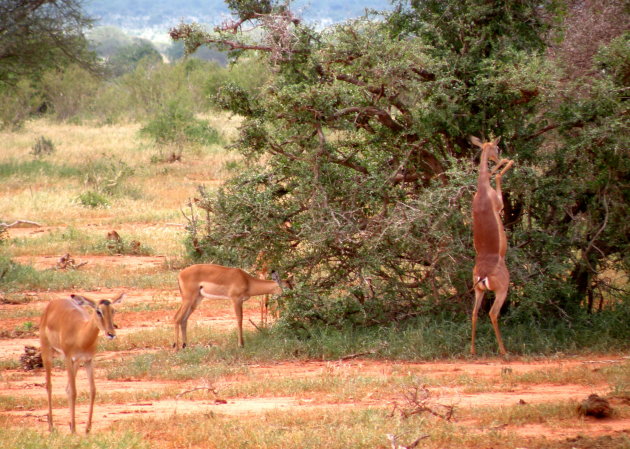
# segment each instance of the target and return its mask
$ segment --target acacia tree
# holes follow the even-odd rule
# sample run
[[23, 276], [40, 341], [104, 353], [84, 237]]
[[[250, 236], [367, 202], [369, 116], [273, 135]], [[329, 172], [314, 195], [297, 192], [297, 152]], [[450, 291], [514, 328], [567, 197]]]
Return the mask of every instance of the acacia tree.
[[78, 0], [0, 0], [0, 90], [7, 85], [12, 86], [21, 78], [37, 76], [47, 69], [62, 67], [70, 63], [75, 63], [92, 70], [96, 68], [95, 61], [92, 54], [88, 52], [85, 38], [83, 34], [84, 30], [91, 25], [92, 20], [86, 17], [82, 11]]
[[[189, 52], [206, 43], [236, 54], [254, 50], [275, 72], [265, 89], [253, 94], [231, 83], [219, 92], [219, 101], [228, 109], [245, 117], [237, 147], [246, 160], [226, 185], [213, 194], [202, 193], [198, 206], [207, 211], [203, 221], [191, 221], [190, 248], [201, 259], [247, 267], [261, 249], [279, 270], [293, 272], [299, 288], [285, 297], [284, 322], [299, 326], [314, 322], [371, 324], [403, 319], [426, 311], [431, 306], [466, 308], [470, 302], [473, 255], [470, 225], [470, 205], [475, 184], [477, 155], [467, 136], [502, 136], [502, 146], [517, 163], [505, 181], [505, 219], [512, 249], [508, 257], [514, 285], [509, 297], [525, 311], [561, 310], [563, 314], [581, 304], [604, 267], [628, 252], [627, 227], [622, 217], [628, 199], [620, 182], [628, 178], [628, 165], [615, 166], [621, 159], [622, 138], [618, 132], [624, 118], [623, 85], [616, 84], [604, 73], [591, 91], [578, 92], [584, 102], [576, 102], [572, 92], [560, 83], [562, 73], [544, 53], [554, 2], [522, 1], [489, 2], [424, 0], [398, 3], [394, 12], [374, 20], [365, 17], [318, 32], [301, 23], [285, 5], [270, 1], [231, 0], [235, 19], [208, 33], [196, 24], [183, 24], [170, 32], [173, 39], [183, 39]], [[248, 39], [243, 28], [252, 23], [266, 30], [262, 38]], [[587, 141], [593, 150], [587, 158], [577, 150]]]

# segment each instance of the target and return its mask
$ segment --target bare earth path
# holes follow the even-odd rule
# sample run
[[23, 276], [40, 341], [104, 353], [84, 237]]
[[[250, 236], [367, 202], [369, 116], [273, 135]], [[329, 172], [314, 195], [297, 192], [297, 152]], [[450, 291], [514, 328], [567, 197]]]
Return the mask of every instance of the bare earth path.
[[[579, 368], [595, 371], [616, 364], [627, 364], [629, 358], [619, 355], [584, 357], [561, 357], [536, 360], [514, 359], [485, 359], [424, 362], [378, 361], [358, 358], [346, 361], [300, 361], [246, 365], [247, 376], [227, 375], [214, 385], [219, 395], [188, 395], [188, 391], [201, 386], [199, 381], [177, 381], [141, 379], [109, 380], [102, 365], [113, 359], [121, 360], [166, 347], [133, 350], [101, 352], [97, 357], [97, 387], [100, 394], [107, 394], [107, 399], [96, 404], [93, 429], [97, 431], [107, 429], [115, 423], [138, 417], [161, 419], [175, 415], [198, 414], [250, 415], [275, 410], [300, 410], [328, 408], [380, 408], [392, 410], [401, 397], [395, 392], [371, 392], [341, 401], [322, 394], [296, 394], [260, 393], [242, 397], [227, 397], [221, 393], [234, 383], [274, 381], [280, 379], [303, 379], [332, 376], [344, 379], [360, 376], [386, 380], [398, 377], [418, 376], [436, 382], [430, 389], [433, 398], [440, 403], [453, 405], [459, 410], [485, 406], [493, 407], [573, 401], [577, 404], [593, 392], [604, 396], [611, 392], [612, 386], [605, 383], [590, 385], [582, 383], [516, 382], [500, 388], [491, 388], [507, 376], [519, 376], [540, 371], [558, 372]], [[26, 371], [11, 368], [0, 371], [0, 398], [11, 398], [11, 406], [4, 405], [0, 412], [13, 425], [47, 429], [43, 370]], [[180, 301], [177, 289], [149, 290], [129, 289], [124, 311], [115, 317], [122, 336], [148, 329], [172, 328], [171, 319]], [[0, 304], [0, 349], [0, 362], [18, 361], [26, 345], [40, 346], [36, 332], [23, 336], [11, 336], [11, 331], [28, 323], [37, 323], [42, 310], [50, 299], [69, 295], [69, 291], [23, 293], [32, 300], [22, 304]], [[472, 419], [458, 419], [456, 413], [455, 424], [470, 427], [471, 431], [510, 431], [526, 437], [543, 436], [550, 439], [564, 439], [581, 434], [592, 436], [630, 434], [630, 419], [624, 416], [603, 420], [575, 418], [567, 426], [550, 426], [543, 423], [515, 425], [482, 426]], [[204, 303], [191, 319], [198, 326], [209, 326], [222, 332], [234, 332], [234, 319], [231, 306], [227, 301], [210, 304]], [[87, 256], [78, 258], [92, 265], [122, 264], [128, 269], [156, 269], [163, 264], [163, 257], [115, 256]], [[65, 400], [66, 374], [59, 363], [54, 370], [53, 384], [56, 403], [53, 413], [60, 429], [67, 431], [68, 412]], [[52, 268], [57, 260], [55, 256], [25, 256], [16, 258], [18, 262], [32, 264], [38, 269]], [[247, 330], [256, 331], [250, 321], [258, 322], [258, 303], [252, 299], [247, 305], [244, 320]], [[487, 382], [490, 387], [476, 390], [461, 383], [447, 381], [466, 376]], [[110, 298], [122, 289], [99, 289], [85, 294], [97, 299]], [[77, 407], [77, 426], [84, 427], [88, 408], [83, 401]], [[79, 392], [88, 392], [85, 372], [81, 370], [77, 379]], [[159, 392], [157, 399], [147, 399], [153, 392]]]
[[[286, 397], [222, 398], [226, 403], [212, 399], [191, 400], [177, 395], [198, 386], [198, 382], [129, 380], [125, 381], [112, 381], [99, 376], [98, 389], [121, 397], [153, 391], [172, 391], [173, 398], [157, 400], [134, 400], [112, 404], [97, 404], [94, 429], [105, 429], [115, 422], [141, 415], [145, 417], [164, 418], [175, 414], [204, 413], [211, 412], [230, 415], [242, 415], [278, 409], [282, 410], [330, 407], [379, 407], [392, 408], [397, 396], [373, 399], [369, 397], [355, 398], [352, 402], [329, 404], [317, 397]], [[587, 362], [594, 368], [610, 363], [611, 359], [580, 359], [559, 360], [551, 363], [542, 361], [506, 363], [498, 360], [487, 360], [479, 362], [447, 362], [410, 363], [357, 360], [346, 362], [297, 362], [249, 366], [253, 377], [260, 381], [266, 378], [301, 378], [329, 373], [342, 377], [355, 375], [388, 376], [411, 373], [429, 377], [465, 372], [479, 375], [489, 379], [498, 378], [507, 366], [516, 375], [544, 368], [564, 369]], [[439, 387], [431, 389], [440, 403], [453, 404], [461, 408], [476, 406], [510, 406], [523, 401], [529, 404], [573, 400], [577, 402], [592, 393], [605, 394], [609, 391], [607, 384], [588, 386], [574, 384], [562, 385], [536, 384], [516, 387], [504, 392], [467, 392], [461, 387]], [[509, 429], [530, 436], [542, 433], [548, 436], [550, 431], [556, 438], [564, 438], [582, 432], [591, 436], [630, 431], [630, 419], [595, 420], [591, 419], [576, 420], [573, 426], [551, 429], [539, 424]], [[8, 370], [3, 373], [4, 381], [0, 387], [0, 395], [45, 400], [45, 392], [42, 371], [28, 372]], [[46, 412], [45, 408], [27, 408], [1, 412], [13, 417], [15, 421], [25, 425], [46, 428]], [[53, 395], [65, 400], [65, 371], [56, 369], [53, 380]], [[67, 417], [67, 407], [58, 407], [53, 412], [58, 422]], [[85, 376], [81, 371], [78, 380], [79, 391], [87, 391], [88, 387]], [[86, 422], [87, 407], [78, 406], [78, 423]], [[220, 392], [230, 381], [213, 385]]]

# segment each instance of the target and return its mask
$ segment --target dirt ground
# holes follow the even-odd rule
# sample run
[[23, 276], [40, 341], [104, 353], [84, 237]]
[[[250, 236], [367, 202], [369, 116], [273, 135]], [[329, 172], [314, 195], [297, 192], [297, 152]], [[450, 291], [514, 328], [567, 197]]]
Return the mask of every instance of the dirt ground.
[[[351, 408], [380, 407], [391, 409], [398, 398], [366, 395], [347, 402], [330, 404], [317, 397], [281, 396], [267, 396], [240, 398], [223, 397], [220, 392], [231, 382], [239, 382], [238, 375], [213, 385], [219, 392], [218, 398], [193, 399], [186, 392], [200, 386], [198, 381], [108, 380], [98, 365], [106, 360], [139, 354], [143, 351], [101, 352], [96, 357], [97, 390], [121, 394], [116, 397], [134, 397], [134, 393], [168, 391], [173, 393], [169, 399], [142, 401], [120, 399], [117, 404], [96, 404], [93, 427], [96, 431], [106, 429], [114, 423], [139, 416], [159, 418], [175, 414], [208, 413], [231, 415], [255, 414], [271, 410], [304, 410], [310, 408], [336, 407]], [[558, 357], [535, 360], [512, 359], [504, 360], [499, 358], [432, 362], [377, 361], [357, 358], [344, 361], [302, 361], [249, 365], [248, 370], [257, 381], [282, 377], [304, 378], [330, 373], [340, 376], [367, 375], [386, 378], [412, 374], [430, 378], [461, 375], [498, 381], [504, 373], [520, 374], [543, 369], [561, 370], [582, 366], [595, 370], [614, 364], [625, 363], [629, 357], [599, 355], [588, 357]], [[535, 384], [517, 384], [505, 391], [471, 391], [462, 386], [449, 386], [430, 389], [437, 402], [462, 408], [485, 406], [508, 406], [521, 403], [534, 404], [572, 400], [577, 403], [593, 393], [606, 396], [612, 387], [607, 384], [592, 385], [539, 383]], [[16, 407], [0, 412], [17, 424], [46, 430], [46, 409], [29, 407], [29, 399], [45, 399], [44, 370], [25, 371], [17, 369], [5, 369], [0, 374], [0, 396], [17, 398]], [[630, 419], [617, 417], [602, 420], [575, 417], [571, 425], [559, 427], [541, 423], [502, 427], [494, 430], [507, 430], [529, 437], [542, 435], [550, 439], [562, 440], [580, 435], [596, 436], [630, 434]], [[127, 304], [150, 304], [157, 295], [169, 309], [119, 313], [116, 317], [120, 335], [156, 326], [169, 325], [179, 301], [178, 291], [128, 290]], [[38, 317], [49, 299], [66, 296], [71, 292], [23, 292], [34, 300], [24, 304], [0, 304], [0, 336], [27, 322], [38, 322]], [[190, 320], [232, 333], [235, 326], [231, 305], [220, 301], [209, 307], [205, 302]], [[130, 269], [144, 269], [157, 266], [162, 263], [161, 257], [111, 256], [86, 256], [79, 259], [90, 264], [124, 264]], [[0, 338], [0, 362], [19, 359], [26, 345], [39, 346], [38, 337], [34, 334], [26, 337]], [[65, 398], [66, 373], [62, 368], [55, 368], [53, 380], [53, 396]], [[53, 256], [29, 257], [15, 259], [42, 269], [53, 267], [57, 259]], [[244, 322], [246, 329], [254, 330], [250, 320], [257, 322], [259, 318], [258, 302], [253, 298], [246, 306]], [[122, 289], [104, 289], [84, 294], [96, 299], [112, 297]], [[68, 410], [65, 404], [52, 411], [57, 423], [68, 422]], [[77, 426], [83, 428], [87, 418], [87, 405], [78, 405], [77, 410]], [[89, 391], [85, 374], [81, 369], [77, 379], [79, 393]], [[475, 431], [483, 431], [474, 422], [460, 421], [459, 425], [468, 425]]]

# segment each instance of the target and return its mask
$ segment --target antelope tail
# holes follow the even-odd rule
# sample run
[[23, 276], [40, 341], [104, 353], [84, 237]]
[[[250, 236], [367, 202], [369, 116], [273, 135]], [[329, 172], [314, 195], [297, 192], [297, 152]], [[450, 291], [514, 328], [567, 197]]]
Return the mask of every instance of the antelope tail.
[[491, 290], [489, 283], [488, 277], [486, 276], [484, 277], [477, 277], [476, 282], [476, 284], [481, 284], [481, 288], [484, 290]]

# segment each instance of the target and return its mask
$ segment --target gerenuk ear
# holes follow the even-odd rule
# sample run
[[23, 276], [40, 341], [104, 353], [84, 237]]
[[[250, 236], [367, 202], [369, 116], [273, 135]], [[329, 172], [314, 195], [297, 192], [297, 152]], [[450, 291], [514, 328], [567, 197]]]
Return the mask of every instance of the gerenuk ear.
[[496, 138], [491, 142], [495, 145], [496, 145], [500, 142], [501, 138], [501, 136], [500, 136]]
[[472, 144], [477, 146], [481, 148], [483, 147], [483, 144], [479, 138], [474, 136], [470, 136], [469, 139]]

